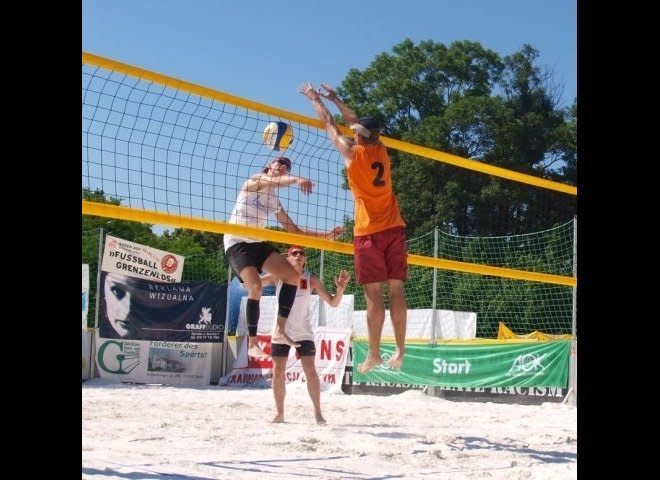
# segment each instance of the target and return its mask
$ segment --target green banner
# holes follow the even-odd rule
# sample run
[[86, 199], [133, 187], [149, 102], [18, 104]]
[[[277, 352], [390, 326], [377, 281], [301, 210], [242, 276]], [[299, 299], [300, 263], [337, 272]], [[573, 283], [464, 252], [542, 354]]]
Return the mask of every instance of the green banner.
[[395, 371], [387, 366], [387, 361], [391, 356], [395, 348], [394, 344], [381, 344], [381, 355], [384, 360], [384, 364], [362, 375], [356, 367], [366, 359], [367, 343], [362, 341], [353, 341], [353, 380], [359, 382], [397, 383], [436, 386], [463, 387], [567, 387], [570, 340], [546, 342], [465, 345], [440, 344], [436, 345], [406, 345], [405, 359], [401, 370]]

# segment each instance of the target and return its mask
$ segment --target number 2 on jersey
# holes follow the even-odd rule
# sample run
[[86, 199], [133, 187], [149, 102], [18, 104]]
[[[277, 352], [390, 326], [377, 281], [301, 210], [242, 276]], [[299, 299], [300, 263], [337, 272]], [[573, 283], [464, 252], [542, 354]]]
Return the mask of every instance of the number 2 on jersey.
[[385, 181], [382, 179], [384, 171], [384, 166], [382, 162], [381, 162], [376, 161], [371, 164], [371, 168], [377, 171], [376, 175], [372, 182], [373, 185], [377, 187], [381, 187], [385, 185]]

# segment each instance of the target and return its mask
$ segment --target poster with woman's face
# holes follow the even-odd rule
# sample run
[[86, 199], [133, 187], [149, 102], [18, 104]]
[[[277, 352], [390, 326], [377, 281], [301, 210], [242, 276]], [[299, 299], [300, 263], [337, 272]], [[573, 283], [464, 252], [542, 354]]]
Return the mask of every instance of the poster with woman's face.
[[205, 342], [221, 342], [224, 334], [226, 296], [227, 286], [207, 282], [160, 283], [115, 273], [101, 272], [99, 328], [100, 337], [105, 338]]

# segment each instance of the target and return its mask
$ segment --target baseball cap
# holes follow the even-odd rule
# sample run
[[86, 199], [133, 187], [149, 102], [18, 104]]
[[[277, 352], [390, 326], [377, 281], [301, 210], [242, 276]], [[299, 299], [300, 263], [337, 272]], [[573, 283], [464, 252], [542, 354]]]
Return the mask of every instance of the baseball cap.
[[267, 172], [271, 163], [276, 161], [281, 164], [286, 166], [287, 169], [290, 173], [292, 164], [290, 159], [287, 157], [282, 156], [278, 156], [270, 160], [268, 165], [263, 169], [263, 173]]
[[380, 124], [378, 120], [372, 117], [363, 117], [358, 120], [358, 123], [351, 124], [350, 128], [368, 139], [371, 135], [371, 130], [380, 130]]

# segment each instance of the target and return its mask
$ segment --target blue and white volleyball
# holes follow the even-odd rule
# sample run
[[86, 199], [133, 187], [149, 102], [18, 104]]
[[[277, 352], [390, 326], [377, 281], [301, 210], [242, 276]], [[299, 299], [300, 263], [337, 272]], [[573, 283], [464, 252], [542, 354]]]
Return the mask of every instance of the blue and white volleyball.
[[289, 147], [293, 140], [293, 133], [291, 125], [284, 122], [278, 121], [269, 123], [264, 130], [262, 137], [265, 145], [271, 149], [277, 151], [285, 150]]

